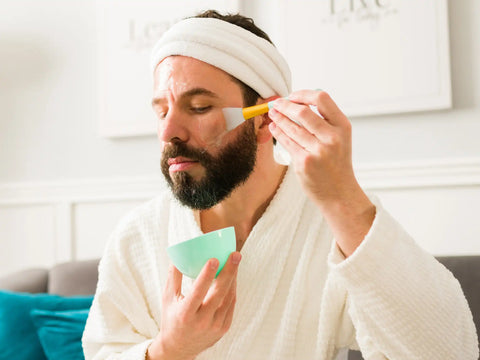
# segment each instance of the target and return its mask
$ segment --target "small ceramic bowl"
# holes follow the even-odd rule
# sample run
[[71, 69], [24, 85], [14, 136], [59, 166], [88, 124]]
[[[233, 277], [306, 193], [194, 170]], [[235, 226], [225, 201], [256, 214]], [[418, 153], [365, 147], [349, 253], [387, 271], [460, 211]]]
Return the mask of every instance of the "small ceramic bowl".
[[216, 257], [219, 261], [219, 266], [216, 277], [223, 268], [230, 254], [236, 250], [236, 240], [234, 227], [225, 228], [210, 232], [183, 242], [172, 245], [167, 248], [168, 255], [177, 269], [185, 275], [193, 279], [197, 277], [208, 260]]

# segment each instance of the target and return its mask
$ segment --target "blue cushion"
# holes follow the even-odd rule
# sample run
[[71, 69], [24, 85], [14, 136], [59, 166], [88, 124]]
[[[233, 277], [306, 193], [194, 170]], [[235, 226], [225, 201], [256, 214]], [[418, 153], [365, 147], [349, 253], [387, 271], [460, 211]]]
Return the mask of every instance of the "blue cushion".
[[30, 313], [32, 309], [55, 310], [71, 310], [84, 309], [90, 307], [94, 296], [69, 297], [47, 294], [35, 294], [19, 293], [8, 291], [0, 290], [0, 359], [35, 360], [46, 360], [46, 358], [41, 345], [33, 322]]
[[62, 359], [65, 360], [84, 360], [81, 338], [83, 333], [88, 315], [89, 309], [80, 310], [54, 311], [34, 309], [30, 312], [42, 346], [47, 359], [52, 360]]

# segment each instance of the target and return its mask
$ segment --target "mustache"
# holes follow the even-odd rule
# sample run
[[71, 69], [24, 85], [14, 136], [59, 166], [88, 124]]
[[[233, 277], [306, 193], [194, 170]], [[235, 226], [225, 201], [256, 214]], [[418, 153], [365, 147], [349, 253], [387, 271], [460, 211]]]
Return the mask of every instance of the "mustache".
[[212, 160], [212, 156], [204, 149], [198, 149], [190, 146], [185, 143], [174, 143], [165, 145], [162, 155], [162, 162], [167, 162], [169, 158], [182, 157], [186, 157], [193, 160], [193, 161], [197, 161], [203, 164]]

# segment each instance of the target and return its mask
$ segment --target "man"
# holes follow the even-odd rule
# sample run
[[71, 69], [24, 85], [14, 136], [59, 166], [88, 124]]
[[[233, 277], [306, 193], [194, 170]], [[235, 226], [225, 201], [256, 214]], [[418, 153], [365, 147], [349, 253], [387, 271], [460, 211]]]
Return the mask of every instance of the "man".
[[[176, 24], [162, 38], [153, 51], [154, 85], [153, 107], [159, 119], [158, 136], [163, 148], [162, 170], [171, 189], [135, 211], [122, 221], [109, 242], [99, 268], [99, 282], [83, 339], [86, 359], [330, 359], [346, 354], [340, 349], [359, 348], [366, 359], [478, 359], [477, 337], [469, 308], [458, 283], [442, 265], [416, 245], [375, 199], [367, 197], [355, 179], [351, 157], [351, 125], [326, 92], [306, 90], [291, 93], [288, 66], [265, 34], [248, 19], [238, 15], [224, 16], [210, 11]], [[237, 247], [216, 280], [218, 259], [209, 260], [196, 280], [184, 278], [176, 268], [169, 265], [166, 246], [227, 226], [235, 226]], [[250, 120], [228, 132], [222, 110], [275, 100], [274, 107], [268, 114]], [[289, 153], [292, 165], [286, 166], [275, 158], [279, 144]], [[317, 107], [319, 115], [310, 109], [310, 105]]]

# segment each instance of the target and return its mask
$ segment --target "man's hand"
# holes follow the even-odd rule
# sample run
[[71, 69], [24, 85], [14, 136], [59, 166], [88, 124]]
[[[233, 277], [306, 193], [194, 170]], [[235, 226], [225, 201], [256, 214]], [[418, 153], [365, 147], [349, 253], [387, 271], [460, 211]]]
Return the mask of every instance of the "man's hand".
[[230, 256], [227, 262], [218, 277], [214, 280], [219, 264], [217, 259], [210, 259], [194, 282], [192, 292], [187, 296], [181, 295], [182, 274], [172, 265], [169, 270], [169, 275], [162, 299], [162, 315], [160, 332], [147, 351], [147, 360], [163, 359], [176, 360], [193, 359], [203, 351], [217, 342], [229, 329], [232, 321], [236, 298], [236, 280], [238, 267], [241, 257], [240, 253], [234, 252]]
[[[331, 227], [338, 244], [343, 253], [348, 257], [356, 249], [370, 229], [375, 215], [375, 208], [359, 185], [355, 177], [352, 164], [352, 153], [351, 124], [327, 93], [322, 91], [304, 90], [292, 93], [288, 99], [277, 99], [269, 113], [272, 122], [269, 126], [272, 134], [290, 154], [297, 174], [307, 195], [317, 204]], [[309, 105], [315, 106], [320, 116], [311, 109]]]

